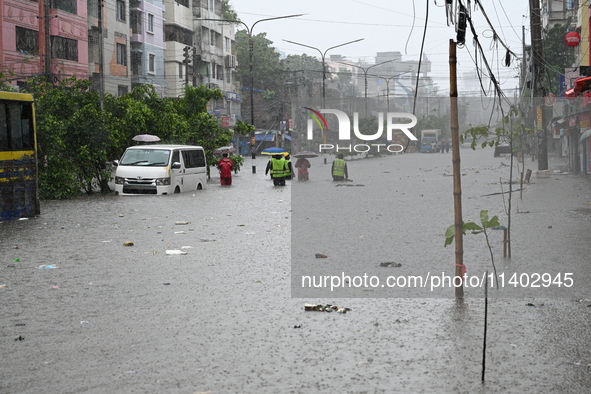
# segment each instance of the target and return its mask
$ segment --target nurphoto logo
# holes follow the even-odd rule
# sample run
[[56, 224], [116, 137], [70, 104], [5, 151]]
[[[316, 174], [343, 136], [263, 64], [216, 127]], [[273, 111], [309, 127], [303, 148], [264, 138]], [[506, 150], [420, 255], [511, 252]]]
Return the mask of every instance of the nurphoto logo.
[[[307, 123], [307, 140], [313, 140], [313, 120], [317, 123], [322, 131], [328, 131], [328, 124], [322, 114], [332, 114], [336, 116], [338, 121], [338, 136], [339, 141], [351, 141], [351, 121], [349, 117], [345, 112], [334, 109], [322, 109], [318, 111], [308, 107], [303, 107], [311, 113], [307, 113], [310, 117]], [[415, 115], [408, 113], [388, 112], [386, 115], [386, 140], [391, 142], [394, 130], [400, 130], [412, 141], [418, 140], [409, 129], [416, 125], [417, 119]], [[373, 146], [378, 152], [384, 148], [388, 151], [394, 153], [403, 151], [404, 147], [399, 143], [389, 144], [376, 143], [370, 144], [327, 144], [320, 144], [320, 152], [334, 149], [338, 152], [339, 150], [352, 151], [359, 153], [368, 152]], [[382, 137], [384, 130], [384, 113], [378, 113], [378, 131], [374, 134], [362, 134], [359, 129], [359, 115], [356, 111], [353, 115], [353, 130], [355, 137], [363, 141], [375, 141]], [[394, 123], [394, 119], [410, 119], [410, 123]]]

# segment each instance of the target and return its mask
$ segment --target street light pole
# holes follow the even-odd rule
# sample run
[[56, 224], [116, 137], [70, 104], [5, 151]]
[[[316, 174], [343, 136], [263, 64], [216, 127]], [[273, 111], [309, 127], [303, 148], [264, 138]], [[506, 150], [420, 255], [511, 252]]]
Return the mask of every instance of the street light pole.
[[[255, 21], [250, 27], [245, 23], [239, 20], [223, 19], [215, 19], [201, 18], [195, 19], [201, 21], [211, 21], [235, 23], [240, 23], [245, 27], [249, 40], [249, 59], [250, 85], [250, 122], [254, 127], [254, 84], [253, 61], [254, 44], [252, 35], [253, 27], [260, 22], [303, 16], [304, 14], [296, 14], [292, 15], [282, 16], [277, 17], [267, 18]], [[254, 151], [254, 131], [252, 131], [250, 136], [251, 140], [251, 150], [253, 162], [252, 169], [252, 173], [256, 174], [256, 168], [255, 161], [256, 155]]]
[[316, 50], [320, 53], [322, 62], [322, 88], [323, 108], [325, 108], [325, 91], [326, 71], [325, 60], [327, 52], [333, 49], [364, 40], [363, 38], [359, 39], [348, 42], [331, 47], [330, 47], [323, 52], [318, 48], [288, 40], [283, 39], [283, 41], [297, 45], [303, 46], [309, 48]]
[[352, 64], [341, 62], [336, 62], [339, 63], [344, 64], [350, 66], [359, 68], [363, 70], [365, 82], [365, 115], [367, 118], [367, 91], [368, 85], [367, 78], [368, 72], [371, 68], [387, 63], [391, 62], [396, 60], [397, 59], [392, 59], [380, 63], [374, 64], [368, 67], [363, 67]]

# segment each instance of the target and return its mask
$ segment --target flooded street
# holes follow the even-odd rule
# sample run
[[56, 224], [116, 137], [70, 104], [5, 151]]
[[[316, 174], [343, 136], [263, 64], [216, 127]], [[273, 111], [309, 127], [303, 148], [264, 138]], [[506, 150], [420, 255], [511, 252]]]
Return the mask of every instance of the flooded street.
[[[89, 196], [70, 201], [44, 201], [39, 218], [0, 223], [0, 341], [0, 393], [519, 393], [523, 392], [580, 393], [591, 391], [591, 242], [591, 181], [560, 172], [566, 165], [563, 159], [550, 156], [548, 177], [536, 177], [537, 164], [526, 158], [525, 167], [533, 170], [530, 183], [513, 195], [512, 258], [503, 259], [502, 230], [490, 234], [497, 273], [540, 274], [572, 274], [572, 287], [554, 285], [489, 292], [485, 383], [481, 382], [484, 317], [484, 288], [466, 288], [464, 301], [454, 299], [454, 289], [361, 287], [336, 289], [300, 287], [301, 275], [396, 275], [454, 274], [454, 244], [444, 248], [445, 230], [454, 223], [451, 154], [403, 154], [348, 161], [350, 184], [341, 186], [330, 178], [331, 156], [311, 159], [310, 182], [288, 181], [286, 187], [275, 187], [264, 173], [266, 157], [256, 157], [257, 174], [251, 174], [249, 157], [230, 187], [220, 187], [217, 175], [204, 191], [166, 196]], [[508, 225], [502, 191], [508, 191], [509, 157], [494, 158], [492, 149], [478, 150], [462, 149], [462, 200], [464, 221], [478, 222], [481, 209]], [[483, 234], [464, 236], [464, 263], [470, 276], [493, 270]], [[347, 314], [303, 310], [306, 303], [349, 307]], [[187, 254], [167, 255], [173, 249]], [[380, 266], [389, 261], [400, 266]]]

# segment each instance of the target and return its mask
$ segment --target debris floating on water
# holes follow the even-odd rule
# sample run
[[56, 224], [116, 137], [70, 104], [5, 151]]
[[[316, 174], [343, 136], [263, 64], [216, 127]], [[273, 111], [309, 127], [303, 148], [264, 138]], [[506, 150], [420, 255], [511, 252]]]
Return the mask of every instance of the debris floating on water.
[[305, 311], [331, 312], [335, 311], [338, 313], [346, 313], [347, 311], [351, 311], [351, 309], [349, 308], [344, 307], [335, 305], [328, 304], [326, 305], [305, 303], [304, 307]]

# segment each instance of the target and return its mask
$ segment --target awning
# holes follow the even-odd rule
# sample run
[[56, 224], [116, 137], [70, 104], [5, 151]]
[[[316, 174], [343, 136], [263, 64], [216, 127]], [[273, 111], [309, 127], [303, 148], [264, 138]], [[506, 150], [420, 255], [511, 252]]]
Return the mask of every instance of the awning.
[[590, 129], [586, 131], [581, 135], [581, 136], [579, 140], [579, 142], [581, 142], [587, 138], [591, 137], [591, 129]]
[[291, 141], [294, 139], [288, 135], [284, 135], [285, 138]]
[[274, 137], [275, 135], [271, 133], [267, 134], [255, 134], [255, 141], [274, 141]]

